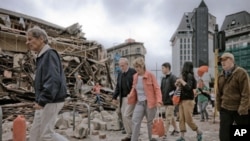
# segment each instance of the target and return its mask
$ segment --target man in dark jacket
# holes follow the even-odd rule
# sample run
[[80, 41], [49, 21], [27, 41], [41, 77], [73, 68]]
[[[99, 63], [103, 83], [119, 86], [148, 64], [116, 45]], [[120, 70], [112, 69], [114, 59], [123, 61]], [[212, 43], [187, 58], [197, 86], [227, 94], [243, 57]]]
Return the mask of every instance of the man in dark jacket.
[[172, 98], [173, 93], [176, 89], [175, 83], [176, 79], [177, 79], [175, 75], [171, 73], [171, 67], [170, 63], [167, 62], [162, 64], [162, 72], [164, 76], [163, 77], [161, 81], [161, 87], [163, 103], [165, 108], [165, 135], [166, 137], [169, 130], [170, 125], [172, 124], [174, 128], [173, 132], [170, 134], [173, 135], [180, 133], [178, 132], [176, 122], [174, 118], [174, 112], [175, 106], [173, 105]]
[[52, 138], [64, 138], [58, 134], [55, 134], [54, 129], [55, 124], [57, 116], [59, 112], [62, 108], [64, 104], [64, 101], [66, 97], [66, 81], [61, 62], [58, 53], [48, 45], [48, 38], [46, 32], [42, 29], [38, 27], [34, 27], [27, 31], [27, 41], [26, 43], [29, 49], [37, 54], [36, 62], [35, 79], [35, 102], [34, 107], [36, 111], [35, 112], [34, 120], [30, 132], [30, 141], [50, 141], [55, 140]]
[[127, 134], [127, 136], [121, 141], [129, 141], [131, 140], [132, 130], [132, 114], [134, 109], [134, 105], [128, 105], [127, 100], [127, 96], [130, 92], [132, 87], [133, 81], [133, 76], [136, 72], [134, 69], [129, 67], [128, 60], [125, 58], [120, 58], [119, 63], [119, 67], [121, 68], [121, 72], [118, 74], [116, 88], [113, 97], [113, 102], [116, 103], [117, 103], [117, 98], [119, 95], [120, 105], [120, 110], [122, 117], [123, 125]]
[[234, 58], [233, 54], [229, 53], [224, 53], [220, 58], [221, 64], [223, 69], [222, 73], [218, 76], [218, 89], [216, 99], [216, 104], [217, 108], [220, 113], [220, 128], [219, 133], [220, 141], [229, 141], [230, 139], [230, 126], [234, 123], [238, 125], [248, 125], [250, 124], [249, 119], [250, 121], [250, 88], [249, 77], [246, 71], [242, 68], [236, 65], [235, 64]]

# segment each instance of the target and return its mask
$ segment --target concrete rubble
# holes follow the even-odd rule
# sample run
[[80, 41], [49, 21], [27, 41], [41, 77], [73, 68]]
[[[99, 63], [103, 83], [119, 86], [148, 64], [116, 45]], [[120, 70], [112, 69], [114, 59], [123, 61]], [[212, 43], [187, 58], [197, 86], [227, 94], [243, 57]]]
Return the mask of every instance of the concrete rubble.
[[[114, 79], [111, 77], [109, 68], [110, 60], [107, 56], [106, 51], [103, 46], [96, 41], [88, 40], [87, 39], [81, 29], [81, 25], [78, 23], [73, 24], [65, 28], [40, 19], [0, 8], [0, 89], [0, 102], [3, 109], [3, 121], [11, 121], [19, 114], [24, 114], [29, 121], [32, 121], [34, 111], [32, 107], [32, 103], [35, 97], [33, 85], [35, 68], [35, 56], [37, 55], [33, 52], [28, 50], [25, 44], [26, 40], [26, 31], [33, 26], [38, 26], [43, 28], [47, 32], [50, 46], [54, 49], [57, 50], [61, 58], [62, 64], [66, 77], [68, 92], [68, 97], [62, 112], [73, 110], [74, 105], [74, 101], [84, 102], [90, 105], [92, 110], [98, 109], [99, 107], [95, 102], [95, 96], [90, 93], [95, 82], [98, 82], [102, 85], [101, 94], [102, 105], [104, 109], [115, 110], [117, 106], [111, 103], [111, 99], [115, 83]], [[81, 94], [76, 94], [75, 85], [77, 75], [81, 75], [84, 85], [81, 89]], [[82, 113], [87, 110], [81, 106], [77, 106], [78, 111]]]
[[[90, 119], [90, 129], [88, 126], [88, 116], [87, 118], [84, 114], [80, 114], [76, 112], [75, 112], [75, 120], [73, 120], [73, 115], [74, 113], [70, 112], [65, 112], [59, 115], [56, 122], [56, 130], [60, 133], [64, 135], [69, 138], [82, 139], [87, 138], [89, 135], [94, 136], [98, 136], [102, 139], [105, 139], [107, 135], [102, 131], [119, 131], [122, 129], [121, 128], [118, 116], [116, 112], [117, 111], [110, 111], [102, 110], [101, 112], [97, 111], [93, 111], [89, 117]], [[12, 126], [13, 122], [4, 122], [3, 125], [3, 139], [4, 141], [8, 141], [12, 140]], [[31, 126], [32, 122], [28, 121], [27, 122], [27, 138], [29, 137], [29, 133]]]
[[[14, 118], [21, 114], [25, 116], [27, 123], [27, 137], [33, 120], [34, 112], [33, 104], [35, 95], [33, 86], [35, 67], [35, 60], [36, 54], [33, 52], [28, 50], [25, 44], [26, 40], [26, 31], [33, 26], [38, 26], [44, 29], [48, 35], [49, 44], [53, 49], [57, 50], [61, 58], [62, 64], [66, 76], [68, 95], [65, 104], [58, 118], [56, 125], [57, 129], [71, 137], [82, 139], [87, 137], [91, 133], [100, 135], [100, 139], [106, 138], [106, 134], [98, 131], [107, 130], [120, 130], [120, 126], [118, 124], [118, 116], [114, 114], [117, 106], [112, 103], [112, 95], [114, 90], [115, 80], [112, 78], [109, 66], [110, 64], [110, 60], [107, 56], [106, 49], [96, 41], [88, 40], [83, 32], [79, 23], [75, 23], [65, 28], [38, 18], [7, 10], [0, 8], [0, 93], [0, 105], [3, 111], [3, 138], [7, 140], [11, 140], [11, 130]], [[101, 106], [95, 103], [95, 96], [91, 92], [94, 82], [98, 82], [102, 85], [101, 94]], [[74, 87], [77, 75], [81, 75], [84, 85], [81, 89], [81, 93], [77, 94]], [[91, 128], [89, 128], [88, 118], [91, 118]], [[89, 106], [89, 108], [81, 104], [84, 103]], [[73, 119], [71, 115], [75, 115], [74, 121]], [[75, 122], [75, 126], [72, 126], [73, 122]], [[86, 114], [90, 111], [91, 115]], [[72, 113], [75, 109], [75, 114]]]

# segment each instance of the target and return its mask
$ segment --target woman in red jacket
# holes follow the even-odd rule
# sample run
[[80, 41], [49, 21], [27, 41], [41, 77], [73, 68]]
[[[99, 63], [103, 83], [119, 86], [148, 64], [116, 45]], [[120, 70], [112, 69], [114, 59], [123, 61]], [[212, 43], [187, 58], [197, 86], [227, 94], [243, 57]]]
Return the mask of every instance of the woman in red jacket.
[[137, 72], [133, 77], [133, 84], [132, 89], [129, 95], [128, 96], [128, 104], [135, 104], [135, 107], [132, 118], [132, 134], [131, 141], [137, 141], [139, 137], [140, 130], [143, 117], [146, 116], [147, 119], [148, 135], [150, 141], [153, 140], [152, 137], [152, 122], [155, 116], [157, 109], [158, 106], [159, 108], [162, 104], [162, 96], [160, 88], [158, 84], [155, 76], [150, 72], [146, 70], [145, 63], [143, 58], [136, 58], [138, 59], [134, 60], [133, 65], [135, 69]]

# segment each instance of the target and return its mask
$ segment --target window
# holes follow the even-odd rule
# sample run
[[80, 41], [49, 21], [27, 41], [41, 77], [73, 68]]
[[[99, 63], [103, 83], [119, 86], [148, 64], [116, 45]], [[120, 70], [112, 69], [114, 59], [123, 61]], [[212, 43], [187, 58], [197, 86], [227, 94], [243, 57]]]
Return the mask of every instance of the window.
[[233, 20], [232, 19], [231, 26], [236, 24], [236, 22], [237, 21]]
[[182, 49], [182, 44], [180, 44], [180, 49]]
[[124, 50], [122, 50], [122, 56], [124, 56]]
[[138, 53], [142, 52], [139, 50], [142, 48], [137, 48], [136, 51]]
[[182, 43], [182, 38], [180, 38], [180, 43]]
[[128, 53], [128, 49], [125, 50], [125, 55], [129, 54]]
[[229, 45], [229, 49], [231, 50], [232, 49], [232, 45]]

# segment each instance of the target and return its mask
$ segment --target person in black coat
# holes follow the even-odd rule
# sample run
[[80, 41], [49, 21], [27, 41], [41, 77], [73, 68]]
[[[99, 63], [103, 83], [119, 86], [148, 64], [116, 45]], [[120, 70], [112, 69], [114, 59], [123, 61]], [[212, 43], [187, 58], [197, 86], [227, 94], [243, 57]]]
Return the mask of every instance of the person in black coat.
[[193, 120], [192, 114], [194, 106], [194, 89], [196, 89], [196, 80], [194, 76], [193, 67], [193, 63], [188, 61], [184, 63], [181, 74], [181, 78], [177, 79], [176, 81], [176, 85], [180, 85], [181, 83], [181, 91], [179, 107], [179, 111], [180, 117], [179, 122], [179, 126], [181, 134], [181, 137], [176, 141], [181, 141], [185, 140], [184, 136], [186, 131], [186, 124], [194, 131], [196, 131], [197, 135], [197, 141], [202, 141], [202, 132], [198, 127]]
[[137, 72], [132, 68], [130, 68], [128, 62], [127, 58], [120, 58], [119, 62], [119, 66], [121, 70], [121, 73], [120, 71], [117, 78], [117, 82], [115, 91], [113, 95], [113, 103], [118, 103], [117, 98], [118, 96], [119, 98], [119, 109], [120, 113], [121, 113], [123, 125], [127, 134], [126, 137], [121, 141], [129, 141], [131, 140], [132, 130], [132, 114], [134, 109], [134, 105], [128, 105], [127, 102], [127, 96], [130, 92], [132, 88], [133, 80], [133, 75]]
[[35, 113], [34, 118], [30, 132], [30, 136], [29, 140], [34, 141], [53, 140], [53, 138], [64, 138], [62, 135], [55, 133], [54, 128], [59, 111], [63, 108], [65, 99], [67, 95], [66, 79], [58, 52], [50, 47], [48, 43], [48, 37], [45, 31], [38, 27], [32, 27], [27, 32], [27, 39], [26, 43], [29, 50], [33, 51], [37, 54], [36, 61], [36, 67], [34, 84], [35, 94], [35, 101], [34, 105]]
[[174, 115], [175, 105], [173, 105], [172, 97], [174, 92], [176, 89], [175, 83], [177, 79], [177, 77], [173, 74], [171, 72], [171, 67], [170, 63], [167, 62], [162, 64], [162, 72], [164, 76], [161, 81], [161, 86], [162, 98], [165, 110], [165, 136], [167, 136], [169, 129], [169, 128], [171, 124], [174, 128], [173, 133], [172, 131], [171, 135], [175, 135], [175, 134], [179, 133], [177, 127], [176, 122], [174, 118]]

